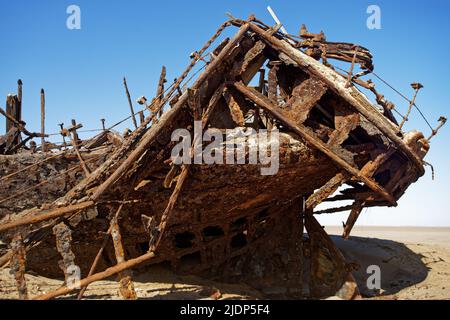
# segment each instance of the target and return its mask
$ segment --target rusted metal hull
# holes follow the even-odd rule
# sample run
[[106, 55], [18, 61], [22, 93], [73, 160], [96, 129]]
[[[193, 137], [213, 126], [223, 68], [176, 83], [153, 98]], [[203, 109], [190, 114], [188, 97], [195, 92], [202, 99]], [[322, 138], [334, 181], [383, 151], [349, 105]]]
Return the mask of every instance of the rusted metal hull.
[[[313, 43], [299, 42], [293, 45], [292, 39], [279, 33], [277, 27], [269, 27], [251, 17], [248, 21], [234, 19], [224, 24], [199, 52], [194, 54], [190, 65], [164, 96], [164, 67], [158, 87], [158, 95], [147, 109], [150, 114], [129, 136], [101, 155], [101, 161], [91, 168], [85, 168], [89, 160], [77, 149], [76, 122], [70, 129], [74, 134], [72, 155], [81, 176], [70, 180], [70, 188], [60, 188], [57, 194], [41, 199], [30, 197], [26, 212], [12, 205], [8, 219], [3, 213], [0, 230], [6, 240], [20, 231], [31, 245], [27, 247], [27, 268], [48, 276], [63, 276], [56, 262], [73, 251], [74, 262], [86, 276], [81, 282], [82, 287], [107, 276], [118, 274], [124, 298], [135, 298], [129, 268], [148, 263], [169, 262], [171, 267], [179, 272], [200, 274], [228, 281], [250, 281], [252, 285], [275, 295], [319, 297], [336, 294], [348, 299], [360, 296], [348, 264], [313, 215], [339, 211], [340, 207], [319, 211], [315, 207], [325, 201], [351, 200], [350, 215], [344, 229], [344, 237], [348, 237], [363, 207], [376, 206], [394, 206], [408, 187], [424, 174], [423, 159], [429, 148], [428, 142], [420, 132], [403, 133], [384, 102], [380, 111], [354, 86], [362, 80], [352, 74], [356, 61], [371, 71], [371, 54], [364, 48], [356, 50], [349, 61], [348, 53], [336, 53], [348, 47], [317, 40], [331, 49], [327, 57], [353, 62], [348, 77], [337, 73], [326, 61], [327, 55]], [[215, 129], [223, 136], [233, 134], [226, 129], [276, 129], [280, 130], [279, 171], [272, 175], [261, 175], [261, 164], [249, 164], [249, 150], [245, 149], [243, 164], [175, 164], [171, 153], [176, 143], [170, 139], [175, 129], [186, 129], [193, 137], [188, 159], [195, 157], [197, 139], [193, 133], [194, 121], [199, 121], [201, 129]], [[230, 24], [240, 27], [233, 39], [225, 39], [212, 53], [204, 71], [189, 88], [180, 88], [181, 83], [212, 42]], [[58, 250], [51, 228], [62, 222], [71, 230], [70, 250]], [[37, 298], [46, 300], [75, 290], [66, 286]], [[259, 74], [259, 86], [248, 85]], [[221, 145], [222, 154], [227, 155], [227, 146]], [[172, 106], [163, 112], [167, 102]], [[267, 141], [266, 149], [275, 141]], [[230, 158], [237, 159], [238, 155], [233, 153]]]

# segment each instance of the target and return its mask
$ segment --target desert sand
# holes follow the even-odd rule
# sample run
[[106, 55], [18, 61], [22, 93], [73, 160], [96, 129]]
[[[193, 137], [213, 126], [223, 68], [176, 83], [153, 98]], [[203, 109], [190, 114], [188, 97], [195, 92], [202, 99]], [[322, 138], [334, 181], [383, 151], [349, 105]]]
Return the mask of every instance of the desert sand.
[[339, 237], [342, 231], [342, 227], [324, 227], [328, 233], [334, 235], [333, 239], [337, 245], [341, 249], [348, 260], [358, 262], [361, 266], [354, 274], [361, 292], [367, 295], [373, 295], [367, 288], [366, 281], [368, 275], [366, 271], [368, 265], [379, 265], [381, 273], [381, 293], [380, 298], [401, 299], [450, 299], [450, 228], [420, 227], [355, 227], [348, 242]]
[[[359, 269], [354, 272], [359, 287], [365, 298], [376, 299], [450, 299], [450, 228], [386, 227], [355, 227], [349, 240], [343, 240], [340, 236], [342, 227], [324, 227], [328, 233], [333, 235], [333, 239], [349, 261], [359, 265]], [[192, 276], [179, 276], [160, 266], [155, 266], [144, 274], [135, 275], [134, 283], [137, 294], [140, 299], [259, 299], [264, 298], [264, 294], [246, 285], [238, 284], [223, 284]], [[91, 284], [85, 294], [85, 299], [120, 299], [117, 282], [112, 279], [107, 281], [102, 281]], [[41, 277], [35, 274], [27, 274], [28, 291], [31, 297], [57, 288], [62, 285], [62, 281]], [[0, 299], [16, 299], [17, 295], [13, 278], [7, 267], [0, 271]], [[366, 271], [368, 265], [379, 265], [381, 273], [381, 290], [368, 290], [366, 284], [366, 279], [370, 276]], [[63, 297], [63, 299], [76, 299], [76, 294]]]

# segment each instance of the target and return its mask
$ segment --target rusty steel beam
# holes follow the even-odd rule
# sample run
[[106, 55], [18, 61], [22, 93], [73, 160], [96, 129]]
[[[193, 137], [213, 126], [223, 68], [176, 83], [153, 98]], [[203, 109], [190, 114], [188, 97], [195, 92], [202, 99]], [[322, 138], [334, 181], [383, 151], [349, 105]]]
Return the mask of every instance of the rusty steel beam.
[[71, 267], [75, 265], [75, 256], [71, 249], [72, 236], [72, 232], [68, 226], [63, 222], [61, 222], [53, 227], [53, 233], [56, 239], [56, 247], [62, 258], [58, 263], [65, 276], [65, 282], [69, 284], [69, 278], [72, 274]]
[[[102, 245], [101, 245], [99, 250], [91, 266], [89, 271], [88, 276], [89, 277], [94, 274], [96, 268], [103, 252], [110, 238], [109, 236], [110, 230], [103, 240]], [[77, 300], [80, 300], [83, 296], [87, 288], [87, 285], [82, 287], [77, 297]]]
[[75, 212], [81, 210], [89, 208], [95, 206], [95, 201], [85, 201], [80, 203], [50, 210], [46, 212], [45, 211], [38, 215], [34, 215], [30, 217], [24, 217], [8, 223], [0, 224], [0, 233], [10, 229], [21, 226], [33, 224], [52, 219], [64, 216]]
[[[98, 251], [90, 268], [88, 275], [88, 277], [94, 274], [95, 271], [98, 263], [103, 252], [110, 238], [113, 227], [114, 220], [115, 221], [117, 221], [124, 205], [125, 201], [122, 201], [117, 210], [116, 211], [115, 215], [111, 218], [110, 225], [105, 235], [102, 243], [99, 250]], [[80, 300], [83, 296], [83, 295], [87, 288], [87, 286], [83, 286], [80, 291], [77, 297], [77, 300]]]
[[23, 244], [23, 240], [22, 236], [19, 231], [13, 238], [11, 244], [12, 252], [12, 256], [10, 262], [10, 273], [14, 275], [15, 280], [19, 295], [19, 299], [24, 300], [28, 300], [28, 293], [25, 276], [26, 251]]
[[[125, 270], [118, 273], [119, 281], [119, 291], [123, 298], [127, 300], [136, 300], [137, 298], [133, 283], [131, 279], [131, 274], [129, 270]], [[125, 262], [125, 252], [119, 227], [118, 223], [118, 219], [114, 218], [111, 221], [111, 235], [113, 242], [116, 259], [118, 264]], [[121, 204], [118, 211], [124, 206]]]
[[72, 135], [71, 142], [74, 149], [79, 160], [83, 170], [87, 178], [91, 173], [91, 172], [89, 168], [86, 164], [79, 150], [78, 141], [79, 139], [76, 130], [82, 127], [82, 125], [76, 123], [75, 119], [72, 119], [72, 126], [67, 129]]
[[305, 227], [312, 241], [311, 248], [314, 254], [311, 258], [311, 270], [312, 290], [316, 289], [314, 278], [319, 274], [322, 274], [319, 261], [321, 248], [320, 245], [324, 245], [331, 257], [332, 261], [336, 263], [337, 270], [333, 272], [340, 272], [343, 276], [336, 293], [343, 299], [356, 299], [361, 296], [355, 279], [352, 274], [345, 258], [341, 252], [334, 243], [319, 223], [312, 215], [312, 211], [307, 211], [305, 214]]
[[45, 142], [45, 98], [45, 94], [44, 89], [41, 89], [40, 93], [41, 101], [41, 148], [42, 152], [46, 152], [47, 150]]
[[255, 90], [247, 87], [241, 83], [237, 82], [233, 86], [255, 103], [266, 110], [279, 120], [289, 127], [295, 132], [304, 138], [307, 142], [326, 155], [333, 161], [357, 179], [363, 182], [371, 189], [379, 194], [388, 201], [389, 201], [392, 206], [396, 206], [396, 200], [374, 180], [364, 175], [356, 168], [355, 168], [342, 159], [324, 143], [319, 138], [315, 137], [313, 132], [302, 124], [296, 124], [282, 114], [277, 107], [273, 106], [267, 98]]
[[344, 183], [348, 177], [346, 173], [339, 172], [325, 184], [317, 191], [310, 196], [308, 198], [305, 205], [307, 210], [313, 209], [314, 208], [331, 195]]
[[133, 106], [130, 94], [128, 88], [125, 76], [123, 79], [123, 82], [127, 98], [130, 110], [132, 121], [135, 127], [136, 130], [138, 127], [137, 123]]
[[[79, 281], [79, 285], [82, 287], [89, 285], [90, 283], [104, 279], [136, 266], [145, 262], [155, 257], [155, 254], [152, 252], [147, 252], [147, 253], [136, 258], [125, 261], [127, 262], [120, 263], [101, 272], [92, 275]], [[70, 293], [76, 289], [72, 287], [62, 286], [62, 287], [54, 291], [44, 294], [38, 296], [32, 299], [34, 300], [47, 300], [52, 298]]]
[[171, 213], [172, 213], [175, 204], [181, 192], [184, 183], [188, 175], [189, 169], [189, 165], [184, 165], [181, 172], [177, 179], [177, 182], [173, 191], [169, 199], [169, 201], [163, 214], [160, 221], [157, 231], [157, 239], [151, 239], [150, 251], [155, 251], [163, 237], [166, 226]]
[[[156, 96], [155, 100], [157, 105], [161, 102], [164, 97], [164, 84], [166, 81], [166, 67], [164, 66], [162, 66], [161, 72], [158, 84]], [[159, 112], [159, 118], [160, 116], [161, 118], [163, 111], [162, 107], [161, 110]]]
[[[20, 130], [19, 131], [30, 137], [41, 137], [41, 133], [35, 133], [28, 131], [25, 127], [25, 122], [16, 120], [11, 114], [0, 107], [0, 113], [16, 127]], [[49, 135], [45, 135], [46, 138]]]
[[342, 237], [347, 240], [349, 238], [350, 234], [350, 233], [358, 218], [361, 212], [364, 207], [364, 202], [356, 201], [355, 202], [347, 220], [344, 226], [344, 229]]

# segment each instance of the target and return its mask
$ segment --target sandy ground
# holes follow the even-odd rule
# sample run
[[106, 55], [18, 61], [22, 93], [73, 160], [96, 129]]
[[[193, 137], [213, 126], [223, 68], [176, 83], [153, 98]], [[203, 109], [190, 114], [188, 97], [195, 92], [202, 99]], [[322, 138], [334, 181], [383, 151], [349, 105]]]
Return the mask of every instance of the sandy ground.
[[324, 227], [328, 233], [334, 235], [333, 239], [337, 245], [344, 253], [347, 259], [359, 263], [361, 267], [354, 273], [361, 291], [367, 295], [375, 294], [367, 289], [366, 280], [370, 275], [366, 272], [369, 265], [379, 265], [381, 275], [381, 292], [383, 298], [402, 299], [450, 299], [450, 228], [397, 227], [355, 227], [349, 240], [345, 241], [339, 236], [342, 231], [342, 227]]
[[[185, 300], [218, 299], [222, 300], [231, 299], [260, 299], [264, 297], [257, 291], [245, 285], [239, 284], [224, 284], [211, 281], [194, 276], [179, 276], [170, 271], [159, 266], [153, 266], [147, 273], [133, 276], [134, 288], [139, 299], [166, 300]], [[117, 299], [121, 299], [118, 288], [118, 281], [112, 280], [100, 281], [90, 284], [83, 297], [85, 299], [100, 299], [104, 300]], [[58, 280], [46, 278], [41, 276], [27, 274], [26, 278], [29, 296], [32, 298], [40, 294], [46, 293], [56, 289], [64, 283]], [[17, 299], [17, 293], [14, 279], [9, 273], [9, 269], [6, 268], [0, 271], [0, 299]], [[62, 299], [76, 299], [78, 294], [73, 294], [62, 297]]]
[[[360, 289], [365, 296], [375, 299], [450, 299], [450, 228], [363, 227], [355, 228], [350, 239], [345, 241], [338, 236], [342, 232], [341, 227], [325, 227], [328, 233], [334, 235], [333, 239], [349, 261], [355, 262], [360, 267], [354, 274]], [[246, 285], [238, 284], [233, 285], [218, 283], [191, 276], [179, 276], [159, 266], [155, 266], [147, 272], [134, 277], [134, 283], [137, 294], [140, 299], [257, 299], [264, 298], [263, 294]], [[85, 299], [120, 299], [117, 282], [113, 280], [92, 283], [85, 294]], [[46, 278], [31, 274], [26, 275], [29, 293], [31, 297], [47, 292], [62, 285], [61, 281]], [[0, 299], [13, 299], [17, 298], [14, 280], [8, 269], [4, 268], [0, 273]], [[370, 275], [366, 272], [368, 265], [376, 265], [380, 267], [381, 290], [371, 290], [367, 288], [366, 281]], [[73, 299], [76, 295], [68, 295], [63, 299]]]

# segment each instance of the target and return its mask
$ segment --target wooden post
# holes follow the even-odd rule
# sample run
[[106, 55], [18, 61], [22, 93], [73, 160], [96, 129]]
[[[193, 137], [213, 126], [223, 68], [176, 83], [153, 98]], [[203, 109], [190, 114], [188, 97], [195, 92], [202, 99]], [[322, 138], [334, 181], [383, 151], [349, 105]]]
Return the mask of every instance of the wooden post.
[[41, 140], [41, 150], [44, 152], [48, 151], [47, 150], [45, 143], [45, 137], [44, 139], [45, 131], [45, 94], [44, 89], [41, 89], [40, 95], [41, 97]]
[[124, 76], [123, 81], [123, 82], [125, 89], [128, 101], [131, 113], [132, 120], [135, 127], [136, 128], [138, 127], [136, 119], [135, 114], [132, 103], [129, 91], [127, 85], [126, 79]]

